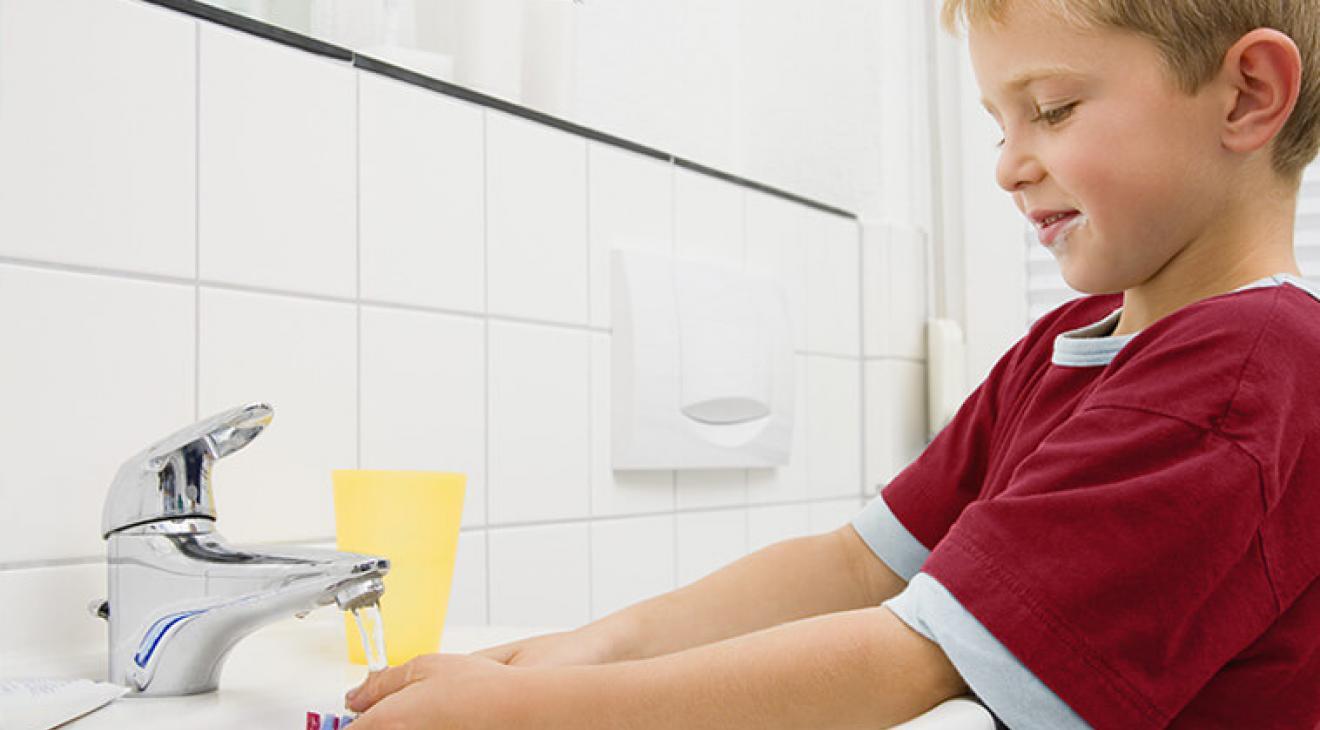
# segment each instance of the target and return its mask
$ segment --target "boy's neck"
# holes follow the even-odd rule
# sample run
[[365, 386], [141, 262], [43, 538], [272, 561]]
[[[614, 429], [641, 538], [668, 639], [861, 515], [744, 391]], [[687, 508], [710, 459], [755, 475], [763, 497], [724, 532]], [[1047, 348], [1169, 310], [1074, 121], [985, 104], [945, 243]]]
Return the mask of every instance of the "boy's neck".
[[1124, 292], [1123, 310], [1113, 335], [1134, 334], [1183, 307], [1206, 298], [1233, 291], [1262, 278], [1281, 273], [1300, 275], [1293, 252], [1296, 196], [1295, 192], [1265, 203], [1274, 196], [1257, 196], [1237, 212], [1216, 218], [1212, 225], [1206, 227], [1204, 234], [1187, 245], [1150, 279]]

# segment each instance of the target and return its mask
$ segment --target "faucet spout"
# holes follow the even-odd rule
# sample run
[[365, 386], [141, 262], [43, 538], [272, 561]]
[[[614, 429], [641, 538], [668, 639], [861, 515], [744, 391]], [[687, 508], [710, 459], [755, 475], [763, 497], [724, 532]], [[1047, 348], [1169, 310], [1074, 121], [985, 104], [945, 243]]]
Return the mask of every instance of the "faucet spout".
[[389, 561], [381, 557], [325, 550], [291, 548], [257, 552], [230, 547], [206, 519], [185, 519], [151, 523], [109, 536], [109, 566], [110, 678], [146, 696], [192, 694], [216, 689], [224, 661], [236, 642], [260, 627], [284, 616], [301, 616], [318, 607], [336, 603], [343, 611], [377, 603], [384, 589], [382, 578], [389, 570]]

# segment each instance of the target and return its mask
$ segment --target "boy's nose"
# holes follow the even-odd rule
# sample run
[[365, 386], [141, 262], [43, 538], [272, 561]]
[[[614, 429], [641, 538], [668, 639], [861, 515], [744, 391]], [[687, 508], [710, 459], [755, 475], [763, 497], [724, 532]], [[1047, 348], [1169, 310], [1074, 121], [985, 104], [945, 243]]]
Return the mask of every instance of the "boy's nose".
[[1008, 192], [1016, 192], [1025, 186], [1039, 182], [1045, 176], [1045, 171], [1039, 160], [1020, 146], [1005, 140], [996, 168], [996, 179], [1000, 187]]

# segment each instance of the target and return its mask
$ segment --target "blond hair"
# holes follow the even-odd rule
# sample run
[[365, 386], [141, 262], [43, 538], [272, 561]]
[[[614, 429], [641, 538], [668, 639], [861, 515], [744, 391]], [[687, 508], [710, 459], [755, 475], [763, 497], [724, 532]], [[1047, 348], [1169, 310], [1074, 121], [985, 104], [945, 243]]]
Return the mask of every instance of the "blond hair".
[[[1287, 180], [1299, 181], [1304, 168], [1316, 157], [1320, 144], [1320, 18], [1314, 0], [1032, 0], [1079, 27], [1113, 28], [1137, 33], [1155, 42], [1175, 83], [1182, 91], [1192, 95], [1218, 74], [1226, 52], [1243, 35], [1259, 27], [1273, 28], [1286, 34], [1298, 45], [1302, 63], [1301, 89], [1295, 110], [1276, 138], [1272, 162], [1276, 171]], [[989, 21], [1002, 22], [1011, 0], [944, 0], [940, 21], [949, 33], [957, 33], [960, 25], [973, 26]]]

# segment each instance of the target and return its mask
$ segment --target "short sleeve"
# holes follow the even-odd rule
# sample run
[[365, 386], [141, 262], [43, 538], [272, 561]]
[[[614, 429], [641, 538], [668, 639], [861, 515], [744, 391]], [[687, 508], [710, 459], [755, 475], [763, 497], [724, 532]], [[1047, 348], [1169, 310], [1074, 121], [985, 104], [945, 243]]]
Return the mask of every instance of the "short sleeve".
[[915, 460], [899, 473], [853, 521], [853, 527], [876, 555], [905, 580], [909, 581], [964, 508], [981, 494], [988, 468], [1001, 391], [1022, 346], [1021, 342], [1002, 357], [990, 374], [964, 401], [953, 418]]
[[[1261, 473], [1255, 460], [1232, 441], [1216, 433], [1172, 417], [1131, 408], [1097, 407], [1082, 411], [1063, 423], [1016, 469], [1005, 492], [967, 506], [922, 568], [1053, 692], [1090, 723], [1100, 727], [1163, 728], [1220, 668], [1266, 629], [1276, 614], [1277, 606], [1262, 556], [1258, 533], [1264, 513]], [[1012, 699], [981, 696], [992, 709]]]

